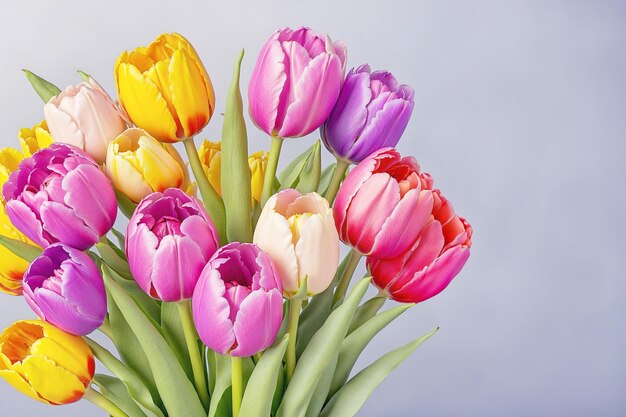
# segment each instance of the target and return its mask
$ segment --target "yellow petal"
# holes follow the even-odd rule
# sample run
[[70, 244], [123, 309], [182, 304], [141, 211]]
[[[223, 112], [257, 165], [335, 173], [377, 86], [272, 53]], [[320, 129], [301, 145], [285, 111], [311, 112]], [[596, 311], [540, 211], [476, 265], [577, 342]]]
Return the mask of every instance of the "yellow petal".
[[142, 136], [139, 140], [139, 148], [137, 151], [137, 156], [141, 164], [145, 179], [154, 191], [163, 191], [168, 188], [172, 187], [179, 188], [183, 181], [183, 169], [178, 163], [162, 145], [154, 139], [147, 136]]
[[221, 142], [213, 142], [205, 140], [202, 144], [198, 152], [204, 171], [208, 178], [211, 185], [221, 197]]
[[24, 158], [23, 154], [19, 151], [12, 148], [6, 147], [1, 149], [0, 150], [0, 189], [4, 185], [11, 173], [16, 170], [19, 164]]
[[22, 151], [26, 157], [29, 157], [37, 151], [41, 149], [46, 148], [53, 143], [52, 137], [48, 129], [46, 121], [45, 120], [31, 128], [21, 128], [18, 135]]
[[255, 201], [261, 204], [261, 199], [265, 174], [267, 163], [267, 156], [265, 152], [259, 151], [249, 156], [248, 161], [251, 173], [251, 194], [253, 202]]
[[135, 125], [144, 129], [157, 139], [166, 142], [175, 142], [179, 139], [176, 134], [177, 129], [176, 124], [169, 110], [166, 102], [157, 86], [150, 80], [144, 77], [142, 73], [133, 65], [120, 62], [117, 73], [118, 89], [120, 102]]
[[0, 259], [3, 259], [0, 263], [0, 290], [11, 295], [21, 295], [22, 291], [22, 278], [29, 265], [29, 263], [23, 259], [13, 254], [13, 253], [2, 246], [0, 246]]
[[167, 144], [163, 144], [164, 148], [177, 163], [180, 166], [183, 173], [183, 179], [180, 188], [189, 194], [194, 196], [196, 195], [195, 188], [196, 188], [195, 184], [191, 184], [191, 182], [188, 168], [185, 162], [173, 145]]
[[147, 71], [145, 72], [145, 76], [149, 78], [158, 88], [167, 104], [169, 110], [177, 126], [177, 136], [180, 137], [183, 135], [183, 129], [178, 118], [177, 112], [173, 103], [172, 92], [170, 86], [169, 60], [165, 60], [158, 62]]
[[209, 120], [212, 114], [208, 94], [201, 73], [189, 53], [185, 49], [180, 49], [175, 51], [170, 62], [169, 70], [173, 104], [176, 108], [179, 120], [184, 132], [185, 137], [192, 137], [202, 130]]
[[[43, 398], [49, 402], [55, 404], [67, 404], [75, 402], [81, 399], [85, 391], [85, 385], [79, 380], [77, 376], [55, 364], [55, 362], [43, 356], [30, 356], [25, 359], [21, 365], [21, 373], [27, 379], [34, 390]], [[19, 373], [17, 363], [15, 368]]]
[[4, 370], [0, 370], [0, 376], [8, 382], [9, 384], [22, 393], [34, 399], [45, 403], [50, 404], [48, 401], [43, 398], [41, 398], [28, 382], [16, 371], [11, 369], [6, 369]]
[[94, 360], [91, 351], [85, 351], [84, 341], [80, 337], [75, 337], [73, 341], [66, 345], [62, 345], [59, 341], [49, 338], [40, 339], [34, 343], [31, 348], [31, 356], [43, 356], [52, 361], [58, 366], [64, 369], [77, 377], [83, 385], [87, 385], [92, 381], [94, 370]]

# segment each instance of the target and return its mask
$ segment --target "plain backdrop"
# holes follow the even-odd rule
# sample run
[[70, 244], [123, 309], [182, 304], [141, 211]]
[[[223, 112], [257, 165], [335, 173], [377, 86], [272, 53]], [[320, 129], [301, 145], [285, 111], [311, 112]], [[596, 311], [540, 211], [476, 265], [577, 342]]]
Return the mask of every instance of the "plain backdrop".
[[[474, 228], [474, 243], [468, 265], [443, 294], [412, 309], [378, 336], [358, 364], [360, 368], [390, 350], [440, 325], [441, 330], [388, 378], [372, 396], [359, 416], [425, 417], [430, 416], [622, 416], [626, 414], [625, 233], [626, 47], [626, 3], [618, 1], [363, 1], [132, 1], [33, 1], [4, 3], [0, 17], [0, 145], [17, 146], [17, 130], [42, 120], [42, 104], [19, 69], [27, 68], [62, 86], [78, 82], [77, 68], [90, 73], [114, 95], [113, 67], [116, 56], [124, 50], [147, 44], [160, 32], [179, 31], [195, 45], [213, 81], [217, 95], [217, 113], [201, 138], [218, 139], [221, 115], [235, 57], [241, 48], [246, 48], [242, 79], [244, 90], [260, 46], [277, 27], [307, 25], [349, 44], [349, 67], [366, 63], [392, 71], [402, 83], [411, 84], [416, 90], [414, 115], [398, 148], [404, 154], [413, 154]], [[0, 416], [99, 416], [104, 414], [87, 402], [63, 407], [50, 407], [31, 401], [0, 380]], [[0, 328], [33, 315], [21, 299], [0, 295]], [[284, 145], [283, 162], [305, 149], [316, 139], [317, 132], [306, 138], [290, 140]], [[250, 149], [269, 149], [269, 139], [249, 123]]]

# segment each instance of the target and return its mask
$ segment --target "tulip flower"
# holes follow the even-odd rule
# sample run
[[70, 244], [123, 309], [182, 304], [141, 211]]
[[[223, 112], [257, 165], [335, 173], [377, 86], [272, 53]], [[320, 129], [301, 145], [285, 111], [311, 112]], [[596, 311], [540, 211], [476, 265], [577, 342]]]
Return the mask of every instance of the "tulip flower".
[[132, 201], [136, 203], [149, 194], [156, 191], [161, 192], [168, 188], [179, 188], [186, 190], [190, 188], [188, 171], [181, 156], [171, 144], [162, 144], [152, 137], [144, 130], [136, 128], [132, 128], [127, 130], [110, 143], [105, 166], [107, 175], [115, 187]]
[[339, 261], [339, 240], [332, 212], [326, 199], [315, 193], [303, 195], [295, 189], [286, 189], [272, 196], [263, 208], [256, 227], [253, 241], [264, 251], [269, 254], [279, 272], [285, 296], [289, 298], [296, 293], [305, 277], [307, 278], [307, 288], [310, 295], [317, 294], [325, 290], [333, 280]]
[[53, 140], [45, 120], [31, 128], [21, 128], [18, 135], [22, 151], [26, 157], [30, 157], [36, 151], [50, 146], [53, 142]]
[[339, 95], [345, 69], [346, 47], [342, 42], [332, 42], [326, 34], [318, 34], [307, 28], [292, 29], [286, 28], [275, 32], [262, 48], [251, 77], [248, 91], [249, 109], [252, 120], [258, 127], [269, 135], [283, 138], [304, 136], [318, 128], [329, 115]]
[[179, 189], [171, 188], [161, 192], [155, 192], [144, 198], [137, 207], [127, 227], [126, 244], [126, 252], [131, 272], [139, 285], [147, 294], [156, 299], [169, 302], [180, 301], [191, 298], [194, 288], [202, 270], [216, 250], [219, 245], [216, 231], [212, 221], [199, 201]]
[[55, 405], [70, 404], [81, 399], [91, 384], [95, 370], [95, 363], [92, 351], [82, 338], [67, 333], [43, 321], [36, 320], [19, 321], [7, 328], [0, 335], [0, 376], [20, 392], [34, 399], [47, 404]]
[[376, 150], [386, 147], [395, 147], [407, 125], [413, 109], [414, 90], [409, 85], [400, 85], [392, 74], [386, 71], [378, 71], [372, 72], [367, 64], [350, 71], [347, 75], [337, 102], [330, 115], [321, 128], [321, 135], [325, 145], [337, 158], [352, 163], [358, 163]]
[[363, 255], [384, 259], [393, 258], [405, 253], [415, 242], [420, 232], [429, 219], [433, 208], [432, 181], [428, 174], [420, 173], [420, 168], [413, 157], [402, 158], [396, 150], [391, 148], [384, 148], [374, 153], [360, 163], [350, 173], [339, 189], [334, 207], [335, 222], [341, 240]]
[[6, 211], [13, 225], [29, 238], [44, 248], [53, 243], [60, 242], [81, 250], [89, 248], [110, 230], [114, 223], [118, 211], [114, 192], [109, 181], [96, 164], [86, 153], [71, 145], [56, 143], [49, 147], [38, 151], [31, 157], [22, 161], [3, 186], [3, 195], [6, 202]]
[[251, 356], [269, 347], [274, 341], [282, 322], [283, 308], [282, 287], [278, 272], [269, 256], [253, 244], [234, 242], [219, 249], [203, 270], [194, 292], [192, 301], [194, 321], [201, 340], [211, 349], [221, 354], [229, 354], [236, 357]]
[[44, 112], [47, 125], [54, 141], [73, 145], [83, 150], [99, 163], [105, 162], [108, 144], [127, 128], [127, 124], [121, 112], [106, 91], [91, 77], [88, 81], [69, 87], [58, 95], [50, 99], [44, 107]]
[[147, 47], [140, 47], [132, 51], [123, 53], [118, 58], [115, 65], [115, 76], [120, 102], [135, 125], [147, 131], [150, 135], [163, 142], [175, 142], [193, 137], [204, 128], [212, 116], [215, 106], [215, 98], [212, 83], [198, 55], [190, 43], [181, 34], [161, 34]]
[[57, 243], [49, 246], [31, 264], [24, 276], [23, 282], [24, 298], [33, 311], [42, 319], [69, 333], [77, 335], [87, 335], [101, 326], [105, 319], [107, 312], [106, 294], [102, 278], [96, 265], [86, 253], [62, 244]]
[[452, 280], [462, 269], [470, 254], [472, 228], [466, 220], [456, 215], [452, 206], [439, 190], [433, 191], [434, 203], [431, 220], [424, 228], [419, 238], [408, 252], [394, 259], [382, 260], [370, 257], [367, 262], [368, 267], [373, 277], [373, 283], [385, 294], [396, 301], [410, 303], [417, 303], [428, 299], [438, 294], [445, 289]]
[[[198, 151], [203, 170], [211, 185], [220, 196], [222, 195], [221, 180], [221, 142], [212, 142], [205, 139]], [[252, 203], [256, 202], [261, 203], [261, 197], [265, 172], [267, 165], [267, 153], [263, 151], [259, 151], [248, 156], [248, 162], [251, 173], [251, 179]]]

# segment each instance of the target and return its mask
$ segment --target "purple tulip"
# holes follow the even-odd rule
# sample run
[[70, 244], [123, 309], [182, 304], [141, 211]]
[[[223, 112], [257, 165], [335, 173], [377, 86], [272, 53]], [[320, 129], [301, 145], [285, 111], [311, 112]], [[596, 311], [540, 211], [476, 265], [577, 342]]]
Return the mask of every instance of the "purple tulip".
[[145, 197], [137, 207], [127, 227], [126, 244], [126, 253], [132, 274], [141, 288], [153, 298], [169, 302], [179, 301], [191, 298], [194, 288], [203, 268], [219, 246], [216, 230], [204, 207], [194, 198], [175, 188], [168, 188], [163, 193], [155, 192]]
[[292, 29], [286, 28], [275, 32], [261, 50], [251, 77], [248, 91], [249, 107], [251, 118], [258, 127], [270, 135], [283, 138], [304, 136], [318, 128], [329, 115], [339, 95], [345, 70], [346, 48], [342, 42], [334, 42], [325, 34], [318, 34], [307, 28]]
[[274, 341], [282, 322], [283, 306], [281, 280], [269, 256], [254, 244], [234, 242], [219, 249], [204, 269], [194, 292], [192, 301], [194, 321], [200, 337], [207, 346], [219, 353], [242, 357], [253, 355], [269, 347]]
[[24, 276], [23, 283], [23, 292], [25, 300], [34, 312], [43, 320], [69, 333], [76, 335], [87, 335], [101, 326], [105, 319], [107, 311], [107, 305], [105, 289], [102, 278], [96, 265], [86, 253], [59, 243], [47, 247], [40, 256], [33, 261]]
[[81, 250], [89, 248], [112, 228], [117, 214], [117, 202], [112, 186], [93, 159], [79, 149], [71, 145], [56, 143], [49, 147], [38, 151], [31, 157], [22, 161], [17, 170], [12, 173], [3, 188], [3, 195], [6, 202], [6, 211], [12, 223], [29, 238], [43, 247], [59, 242]]
[[326, 147], [338, 158], [354, 163], [358, 163], [377, 150], [387, 147], [395, 147], [408, 124], [414, 105], [414, 91], [409, 85], [400, 85], [391, 73], [384, 71], [376, 71], [372, 73], [368, 64], [349, 71], [336, 104], [325, 123], [321, 126], [321, 135]]

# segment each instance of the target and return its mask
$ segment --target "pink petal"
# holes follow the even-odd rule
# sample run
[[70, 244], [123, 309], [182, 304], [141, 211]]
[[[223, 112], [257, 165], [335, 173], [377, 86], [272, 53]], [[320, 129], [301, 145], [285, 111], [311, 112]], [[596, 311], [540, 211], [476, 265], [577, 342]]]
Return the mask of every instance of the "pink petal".
[[149, 295], [153, 297], [157, 297], [152, 286], [151, 278], [155, 261], [156, 251], [159, 242], [157, 238], [148, 228], [145, 224], [136, 225], [132, 220], [127, 229], [126, 253], [132, 274], [140, 287]]
[[72, 209], [56, 202], [47, 201], [41, 205], [40, 214], [44, 228], [55, 240], [80, 250], [86, 250], [98, 241], [100, 237], [95, 231], [90, 228], [78, 217]]
[[19, 200], [11, 200], [6, 203], [5, 209], [12, 224], [25, 235], [34, 242], [45, 248], [51, 243], [48, 237], [44, 237], [44, 231], [40, 222], [37, 218], [35, 214], [26, 204]]
[[244, 301], [241, 305], [235, 322], [234, 329], [238, 346], [231, 353], [231, 355], [240, 357], [251, 356], [268, 347], [273, 343], [275, 339], [282, 322], [283, 306], [282, 294], [276, 289], [266, 292], [261, 290], [253, 291]]
[[162, 239], [155, 253], [154, 264], [152, 275], [152, 285], [161, 300], [171, 302], [191, 298], [195, 286], [202, 270], [206, 263], [198, 245], [188, 237], [169, 235]]
[[182, 233], [187, 236], [198, 245], [206, 263], [216, 251], [219, 246], [219, 243], [215, 229], [210, 219], [205, 220], [198, 216], [191, 216], [182, 221], [180, 228]]

